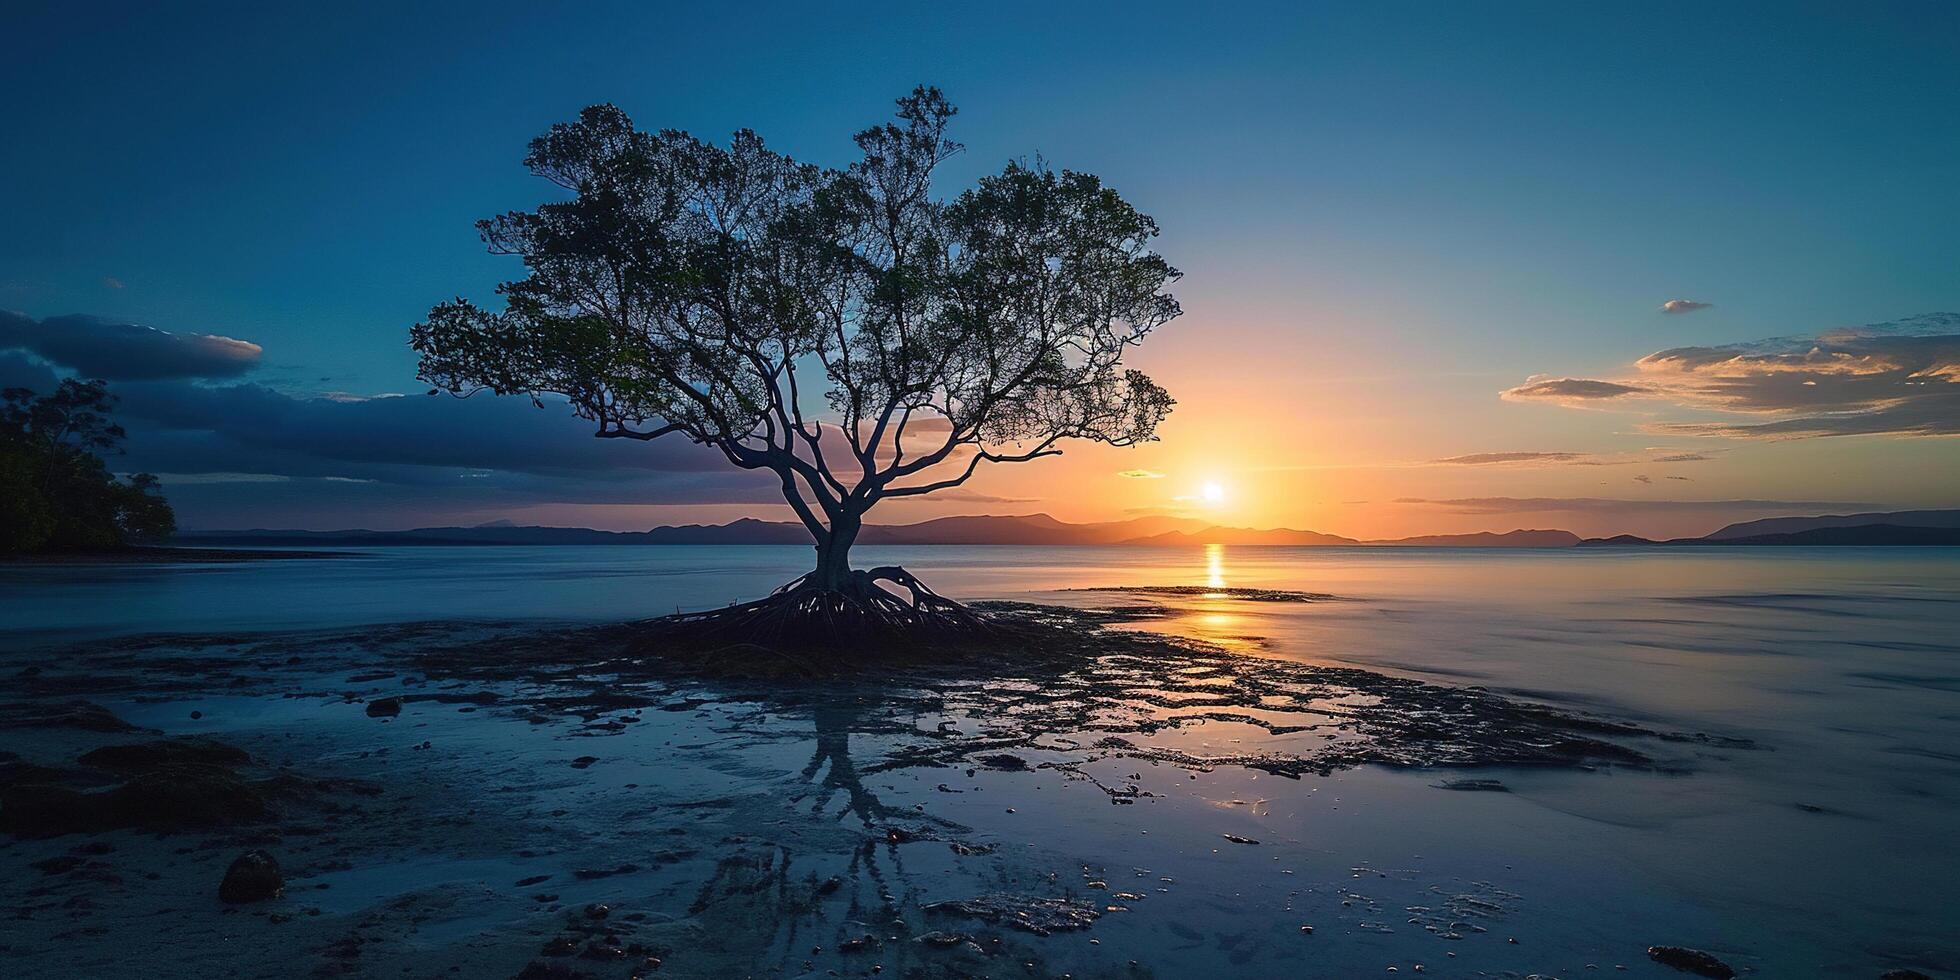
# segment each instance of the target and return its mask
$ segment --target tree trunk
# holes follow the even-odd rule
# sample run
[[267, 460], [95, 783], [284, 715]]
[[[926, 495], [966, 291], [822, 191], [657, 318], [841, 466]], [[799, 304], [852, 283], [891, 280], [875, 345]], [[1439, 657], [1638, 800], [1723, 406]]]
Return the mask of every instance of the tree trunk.
[[856, 515], [835, 517], [829, 534], [816, 545], [817, 560], [816, 567], [807, 581], [811, 585], [824, 591], [841, 592], [850, 590], [852, 581], [849, 552], [861, 528], [861, 518]]

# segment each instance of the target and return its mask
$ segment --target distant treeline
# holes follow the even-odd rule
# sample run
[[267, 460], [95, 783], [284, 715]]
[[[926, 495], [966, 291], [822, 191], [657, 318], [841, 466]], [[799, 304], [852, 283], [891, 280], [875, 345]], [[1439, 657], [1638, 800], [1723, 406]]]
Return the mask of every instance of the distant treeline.
[[114, 402], [103, 382], [67, 380], [45, 397], [25, 388], [9, 388], [0, 393], [0, 554], [112, 550], [166, 539], [175, 531], [175, 518], [153, 475], [141, 473], [119, 480], [109, 469], [102, 456], [119, 451], [125, 433], [108, 416]]

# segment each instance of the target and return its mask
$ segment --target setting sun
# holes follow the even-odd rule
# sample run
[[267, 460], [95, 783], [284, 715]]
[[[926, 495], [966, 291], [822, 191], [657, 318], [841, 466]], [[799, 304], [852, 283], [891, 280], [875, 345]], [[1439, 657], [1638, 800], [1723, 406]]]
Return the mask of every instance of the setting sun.
[[1220, 484], [1215, 482], [1207, 482], [1201, 487], [1200, 495], [1203, 501], [1208, 504], [1218, 504], [1223, 502], [1226, 497], [1225, 488]]

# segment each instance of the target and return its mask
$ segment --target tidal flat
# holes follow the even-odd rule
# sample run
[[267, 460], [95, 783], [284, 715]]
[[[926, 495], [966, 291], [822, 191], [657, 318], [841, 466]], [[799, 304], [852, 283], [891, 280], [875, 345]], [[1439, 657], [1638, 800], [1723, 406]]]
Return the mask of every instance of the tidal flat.
[[[46, 627], [8, 646], [0, 724], [0, 906], [14, 976], [88, 976], [126, 971], [245, 976], [1356, 976], [1419, 972], [1441, 976], [1694, 976], [1656, 947], [1699, 951], [1743, 975], [1871, 976], [1908, 968], [1935, 977], [1953, 965], [1949, 914], [1928, 899], [1954, 869], [1952, 849], [1932, 837], [1956, 786], [1939, 719], [1954, 708], [1937, 668], [1956, 602], [1937, 563], [1876, 568], [1873, 581], [1747, 591], [1686, 586], [1682, 569], [1512, 556], [1492, 560], [1400, 555], [1338, 570], [1256, 551], [1149, 569], [1048, 567], [1021, 595], [986, 586], [1020, 571], [981, 549], [941, 574], [999, 596], [985, 614], [1034, 642], [982, 655], [818, 667], [670, 658], [637, 645], [633, 624], [521, 615], [563, 603], [498, 602], [516, 615], [345, 623], [363, 588], [391, 580], [426, 600], [458, 584], [403, 577], [388, 555], [321, 562], [290, 629], [265, 629], [257, 608], [166, 632]], [[1772, 696], [1889, 697], [1907, 713], [1820, 745], [1763, 724]], [[1540, 591], [1530, 609], [1492, 609], [1483, 592], [1531, 574], [1565, 580], [1611, 570], [1641, 602], [1567, 607]], [[278, 895], [222, 901], [228, 869], [253, 850], [278, 863]], [[168, 589], [218, 590], [236, 566], [180, 569]], [[1649, 671], [1707, 678], [1704, 692], [1629, 683]], [[1518, 670], [1486, 648], [1511, 655], [1597, 659]], [[506, 556], [487, 556], [470, 581], [504, 581]], [[1865, 620], [1879, 587], [1897, 592], [1882, 624]], [[1417, 650], [1446, 636], [1458, 651], [1423, 662]], [[1738, 683], [1739, 665], [1764, 665], [1769, 682]], [[302, 576], [307, 562], [282, 562], [259, 576]], [[1820, 645], [1858, 656], [1818, 665]], [[1779, 853], [1797, 884], [1777, 891]], [[55, 620], [64, 593], [41, 581]], [[1815, 574], [1784, 563], [1758, 577]]]

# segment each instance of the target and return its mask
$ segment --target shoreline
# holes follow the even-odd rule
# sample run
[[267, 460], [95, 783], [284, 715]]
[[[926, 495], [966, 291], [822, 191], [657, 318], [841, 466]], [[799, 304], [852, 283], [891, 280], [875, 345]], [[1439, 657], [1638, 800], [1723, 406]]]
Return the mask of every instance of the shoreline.
[[140, 547], [117, 551], [49, 553], [0, 556], [0, 566], [151, 564], [205, 562], [240, 562], [270, 560], [344, 558], [360, 557], [359, 552], [326, 550], [292, 550], [184, 547]]

